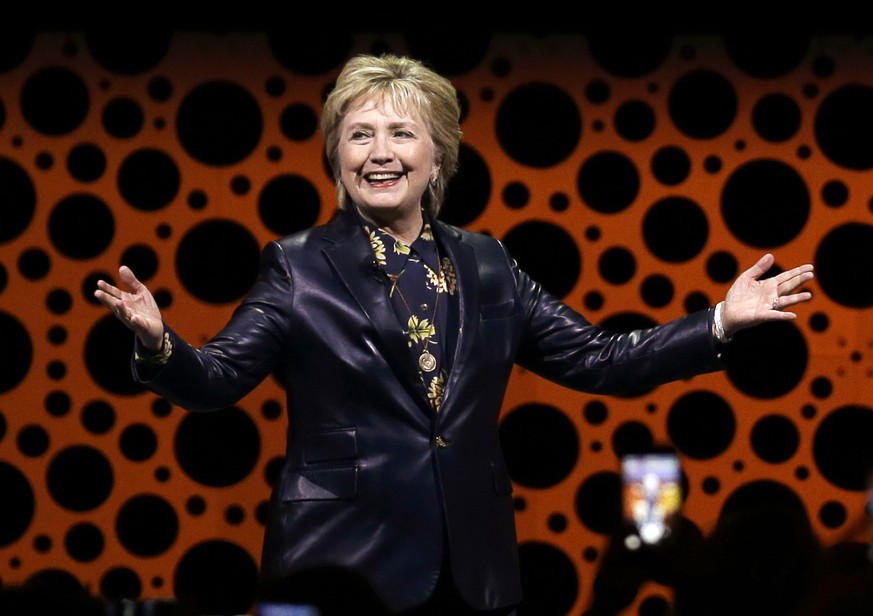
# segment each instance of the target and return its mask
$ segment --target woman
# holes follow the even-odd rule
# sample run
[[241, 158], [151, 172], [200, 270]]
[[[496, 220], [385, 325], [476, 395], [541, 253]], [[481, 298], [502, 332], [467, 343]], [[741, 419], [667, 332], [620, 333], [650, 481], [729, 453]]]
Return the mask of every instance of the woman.
[[603, 332], [521, 272], [500, 241], [437, 221], [447, 184], [456, 170], [460, 137], [458, 96], [451, 83], [412, 58], [358, 56], [347, 62], [323, 108], [322, 127], [337, 189], [338, 211], [329, 223], [269, 243], [263, 250], [260, 277], [221, 332], [197, 350], [186, 343], [164, 321], [148, 289], [124, 266], [119, 272], [126, 291], [101, 281], [94, 295], [136, 333], [134, 375], [154, 391], [188, 410], [218, 409], [234, 403], [275, 370], [285, 380], [289, 418], [287, 457], [273, 495], [262, 551], [262, 576], [271, 583], [310, 568], [340, 566], [363, 576], [394, 614], [511, 614], [521, 600], [512, 489], [500, 448], [497, 425], [504, 394], [514, 363], [580, 392], [621, 393], [720, 369], [719, 348], [737, 331], [764, 322], [797, 318], [788, 308], [812, 297], [799, 288], [814, 277], [811, 264], [760, 280], [775, 259], [767, 254], [737, 279], [719, 305], [632, 335]]

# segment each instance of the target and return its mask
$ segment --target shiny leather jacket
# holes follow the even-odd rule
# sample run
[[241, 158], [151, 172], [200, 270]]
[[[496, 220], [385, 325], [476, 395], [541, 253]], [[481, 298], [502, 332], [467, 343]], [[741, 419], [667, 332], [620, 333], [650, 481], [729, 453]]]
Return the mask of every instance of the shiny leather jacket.
[[488, 610], [521, 601], [512, 487], [498, 439], [498, 417], [514, 363], [574, 390], [601, 393], [627, 393], [722, 368], [712, 334], [712, 310], [704, 310], [648, 330], [616, 335], [599, 329], [521, 272], [500, 241], [435, 221], [435, 231], [456, 267], [461, 329], [441, 412], [435, 416], [380, 276], [375, 275], [371, 248], [355, 216], [342, 210], [328, 223], [270, 243], [263, 250], [260, 277], [220, 333], [197, 350], [170, 331], [175, 348], [168, 364], [146, 383], [153, 391], [190, 410], [212, 410], [234, 404], [274, 371], [284, 379], [289, 417], [286, 461], [274, 491], [262, 551], [262, 577], [272, 581], [309, 566], [338, 565], [363, 575], [393, 611], [422, 603], [435, 588], [446, 534], [458, 588], [471, 605]]

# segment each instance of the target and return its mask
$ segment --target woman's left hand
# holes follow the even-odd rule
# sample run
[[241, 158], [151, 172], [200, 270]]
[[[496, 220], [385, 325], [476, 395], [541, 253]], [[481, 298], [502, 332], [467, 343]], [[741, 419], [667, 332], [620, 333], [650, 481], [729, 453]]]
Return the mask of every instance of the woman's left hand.
[[760, 279], [771, 267], [775, 261], [773, 254], [765, 254], [750, 268], [741, 274], [728, 291], [722, 309], [722, 323], [727, 336], [731, 337], [738, 331], [769, 321], [781, 321], [797, 319], [797, 315], [788, 309], [800, 303], [809, 301], [813, 295], [808, 291], [794, 292], [814, 278], [813, 264], [805, 264], [783, 272], [766, 279]]

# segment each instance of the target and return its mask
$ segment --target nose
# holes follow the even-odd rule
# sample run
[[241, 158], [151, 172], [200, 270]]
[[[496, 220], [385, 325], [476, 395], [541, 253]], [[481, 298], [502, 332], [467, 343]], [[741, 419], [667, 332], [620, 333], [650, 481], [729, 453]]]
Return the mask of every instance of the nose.
[[377, 134], [372, 141], [372, 148], [370, 152], [370, 157], [371, 161], [377, 164], [383, 164], [394, 159], [393, 149], [391, 146], [390, 138], [386, 135]]

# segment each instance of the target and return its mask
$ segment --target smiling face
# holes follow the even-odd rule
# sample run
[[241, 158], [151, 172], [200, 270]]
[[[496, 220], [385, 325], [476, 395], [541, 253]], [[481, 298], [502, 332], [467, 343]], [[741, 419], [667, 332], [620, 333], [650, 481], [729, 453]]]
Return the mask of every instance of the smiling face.
[[389, 98], [367, 99], [352, 107], [343, 119], [339, 131], [338, 157], [342, 182], [350, 198], [364, 217], [383, 227], [406, 227], [420, 224], [422, 196], [430, 180], [438, 175], [439, 166], [436, 160], [434, 143], [420, 114], [410, 109], [408, 113], [396, 110]]

